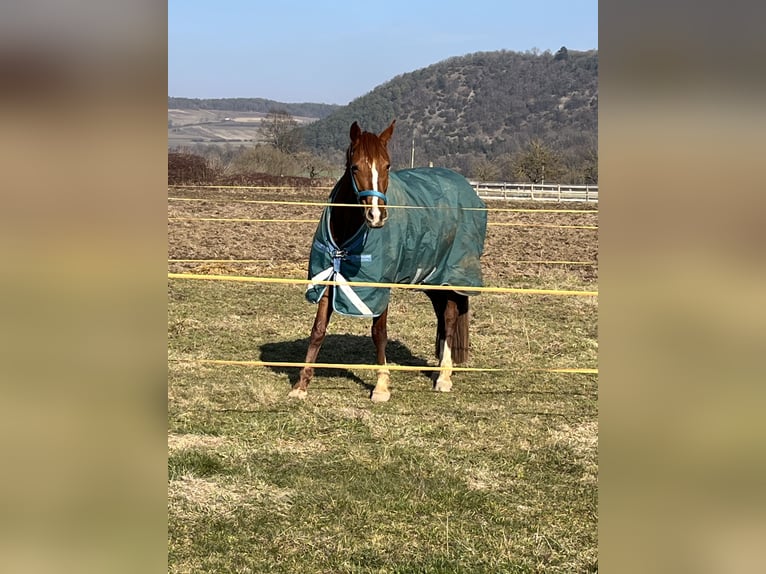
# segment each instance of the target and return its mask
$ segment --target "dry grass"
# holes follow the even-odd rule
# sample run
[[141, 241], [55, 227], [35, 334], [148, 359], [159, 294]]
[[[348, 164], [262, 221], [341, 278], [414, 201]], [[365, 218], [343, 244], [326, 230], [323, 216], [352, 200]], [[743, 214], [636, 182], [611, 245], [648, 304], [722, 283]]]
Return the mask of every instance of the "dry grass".
[[[302, 287], [174, 280], [169, 283], [169, 568], [170, 572], [585, 572], [597, 570], [597, 383], [594, 376], [553, 374], [534, 370], [549, 367], [593, 367], [597, 360], [596, 298], [484, 295], [472, 299], [472, 366], [505, 368], [502, 373], [456, 373], [453, 394], [434, 394], [427, 374], [409, 371], [392, 373], [392, 402], [374, 405], [368, 399], [375, 373], [354, 369], [319, 369], [305, 401], [289, 401], [286, 396], [298, 369], [223, 367], [193, 363], [200, 358], [303, 361], [314, 308], [304, 301]], [[303, 277], [311, 232], [273, 233], [271, 228], [250, 227], [246, 238], [238, 225], [180, 226], [170, 223], [170, 257], [253, 257], [257, 252], [272, 262], [274, 274], [289, 271]], [[596, 270], [538, 266], [515, 267], [503, 259], [540, 255], [538, 246], [527, 246], [514, 227], [490, 236], [485, 261], [486, 284], [592, 290]], [[419, 293], [399, 290], [393, 293], [389, 325], [389, 362], [413, 365], [433, 364], [434, 319], [428, 300]], [[374, 363], [368, 321], [334, 316], [320, 362]], [[569, 248], [546, 245], [546, 255], [576, 258], [595, 257], [595, 236], [579, 229], [568, 241]], [[536, 228], [541, 242], [555, 238]], [[240, 273], [242, 268], [232, 265], [226, 272]], [[254, 265], [252, 273], [269, 270]], [[194, 268], [179, 264], [174, 270]]]

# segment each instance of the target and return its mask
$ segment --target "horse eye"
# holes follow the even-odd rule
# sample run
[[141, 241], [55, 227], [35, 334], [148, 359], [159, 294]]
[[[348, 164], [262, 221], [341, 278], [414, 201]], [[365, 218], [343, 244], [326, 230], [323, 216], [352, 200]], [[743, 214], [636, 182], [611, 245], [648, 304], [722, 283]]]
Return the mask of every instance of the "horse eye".
[[390, 170], [390, 166], [391, 168], [390, 164], [387, 164], [386, 169], [386, 170]]
[[359, 167], [357, 164], [353, 164], [351, 167], [352, 171], [354, 172], [358, 171]]

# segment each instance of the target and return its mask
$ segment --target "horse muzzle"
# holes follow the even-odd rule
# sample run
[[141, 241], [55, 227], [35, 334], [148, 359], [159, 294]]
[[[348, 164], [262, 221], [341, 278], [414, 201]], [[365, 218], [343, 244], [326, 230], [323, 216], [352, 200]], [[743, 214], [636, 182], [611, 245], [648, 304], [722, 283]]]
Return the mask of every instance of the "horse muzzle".
[[365, 210], [365, 216], [366, 224], [371, 228], [379, 228], [383, 226], [388, 218], [388, 214], [386, 206], [387, 200], [385, 194], [374, 190], [367, 190], [359, 193], [359, 197], [363, 202], [363, 206]]
[[373, 204], [365, 204], [365, 216], [366, 224], [371, 228], [382, 228], [388, 218], [388, 213], [386, 207], [382, 205], [377, 205]]

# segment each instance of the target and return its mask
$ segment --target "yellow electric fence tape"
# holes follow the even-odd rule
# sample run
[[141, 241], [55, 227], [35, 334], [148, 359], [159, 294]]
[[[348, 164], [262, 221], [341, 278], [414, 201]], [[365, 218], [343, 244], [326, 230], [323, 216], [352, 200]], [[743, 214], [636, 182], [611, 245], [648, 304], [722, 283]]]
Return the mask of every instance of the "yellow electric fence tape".
[[[230, 199], [212, 198], [214, 199], [198, 198], [167, 197], [169, 201], [205, 202], [218, 203], [245, 203], [271, 205], [319, 206], [324, 207], [332, 205], [326, 202], [275, 200], [260, 200]], [[584, 209], [535, 209], [513, 208], [462, 208], [468, 210], [482, 210], [498, 212], [541, 213], [569, 213], [598, 214], [598, 210]], [[389, 206], [390, 208], [403, 209], [424, 209], [420, 206], [414, 206], [402, 205], [400, 206]], [[357, 206], [358, 204], [340, 204], [331, 204], [337, 206]]]
[[[186, 217], [169, 217], [167, 221], [204, 221], [227, 222], [241, 222], [264, 223], [317, 223], [319, 219], [261, 219], [239, 218], [208, 218]], [[528, 227], [549, 228], [586, 229], [598, 229], [598, 226], [578, 225], [563, 225], [541, 224], [519, 223], [489, 222], [488, 226]]]
[[[276, 260], [270, 259], [167, 259], [168, 263], [231, 263], [233, 264], [242, 263], [271, 262]], [[573, 261], [551, 260], [511, 260], [506, 263], [527, 264], [553, 264], [576, 265], [597, 265], [597, 261]]]
[[319, 219], [262, 219], [240, 218], [209, 218], [175, 217], [169, 217], [167, 221], [207, 221], [230, 222], [246, 222], [269, 223], [317, 223]]
[[[597, 296], [599, 291], [561, 290], [535, 289], [523, 288], [484, 287], [439, 285], [401, 284], [393, 283], [359, 282], [349, 282], [344, 285], [357, 286], [410, 289], [421, 290], [441, 290], [496, 293], [534, 294], [545, 295]], [[309, 279], [296, 279], [272, 277], [262, 277], [194, 274], [188, 273], [168, 273], [168, 279], [185, 279], [264, 283], [313, 284], [320, 285], [340, 285], [334, 281], [313, 281]]]
[[[170, 359], [175, 362], [192, 362], [206, 364], [242, 366], [287, 367], [335, 368], [369, 370], [378, 370], [384, 366], [374, 364], [315, 363], [293, 362], [264, 361], [230, 360], [202, 359]], [[501, 368], [457, 367], [415, 366], [386, 364], [384, 368], [393, 371], [438, 371], [449, 370], [457, 372], [496, 372], [511, 371], [515, 369]], [[528, 370], [539, 372], [581, 374], [598, 374], [598, 369], [586, 368], [552, 368], [548, 369], [530, 369]]]

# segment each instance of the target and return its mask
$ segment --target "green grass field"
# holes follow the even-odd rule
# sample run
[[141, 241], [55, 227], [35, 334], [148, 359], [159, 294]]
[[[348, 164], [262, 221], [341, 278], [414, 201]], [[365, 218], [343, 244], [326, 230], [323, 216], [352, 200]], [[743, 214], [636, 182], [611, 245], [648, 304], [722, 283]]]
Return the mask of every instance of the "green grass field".
[[[196, 362], [199, 358], [303, 362], [315, 307], [305, 302], [302, 286], [255, 284], [169, 279], [169, 362], [168, 555], [170, 572], [434, 573], [461, 572], [597, 572], [597, 376], [549, 373], [545, 368], [597, 366], [597, 297], [485, 294], [472, 298], [472, 367], [503, 368], [503, 372], [456, 372], [453, 393], [433, 393], [428, 372], [393, 371], [391, 402], [373, 405], [368, 399], [375, 372], [361, 369], [318, 369], [305, 402], [286, 398], [299, 369], [210, 365]], [[389, 363], [405, 365], [432, 365], [435, 325], [430, 303], [422, 293], [395, 289], [389, 320]], [[319, 361], [325, 363], [374, 363], [368, 320], [334, 316]], [[565, 271], [552, 270], [525, 277], [523, 287], [593, 289], [595, 285]], [[498, 277], [489, 277], [486, 284], [499, 285]]]

